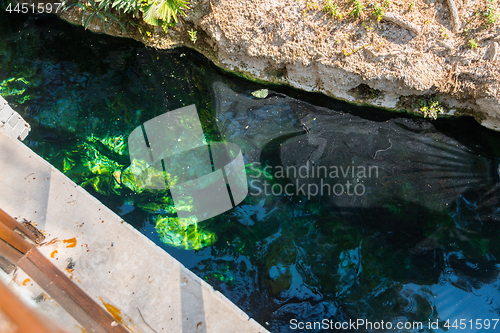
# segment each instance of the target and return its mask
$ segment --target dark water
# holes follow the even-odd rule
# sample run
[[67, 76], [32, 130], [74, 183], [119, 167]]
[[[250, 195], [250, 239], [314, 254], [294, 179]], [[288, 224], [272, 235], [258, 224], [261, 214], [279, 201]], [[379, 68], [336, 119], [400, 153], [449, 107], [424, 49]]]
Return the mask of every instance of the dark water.
[[[315, 94], [307, 94], [285, 88], [271, 87], [267, 99], [254, 98], [251, 93], [263, 87], [221, 72], [200, 55], [186, 49], [159, 52], [128, 40], [93, 34], [65, 23], [52, 16], [7, 14], [2, 10], [0, 17], [0, 92], [33, 128], [25, 143], [247, 312], [272, 332], [291, 332], [290, 320], [306, 321], [331, 320], [331, 325], [361, 319], [371, 321], [375, 328], [358, 327], [358, 332], [444, 332], [449, 319], [450, 331], [500, 331], [500, 280], [500, 225], [499, 186], [500, 134], [483, 129], [471, 119], [429, 121], [369, 108], [356, 107]], [[132, 130], [153, 117], [195, 103], [207, 141], [228, 141], [238, 144], [244, 153], [250, 194], [238, 207], [209, 220], [187, 227], [178, 224], [169, 191], [142, 190], [135, 185], [126, 139]], [[423, 322], [423, 329], [395, 329], [397, 322]], [[438, 320], [438, 328], [428, 326]], [[320, 329], [303, 329], [313, 333]], [[384, 328], [376, 328], [384, 320]]]

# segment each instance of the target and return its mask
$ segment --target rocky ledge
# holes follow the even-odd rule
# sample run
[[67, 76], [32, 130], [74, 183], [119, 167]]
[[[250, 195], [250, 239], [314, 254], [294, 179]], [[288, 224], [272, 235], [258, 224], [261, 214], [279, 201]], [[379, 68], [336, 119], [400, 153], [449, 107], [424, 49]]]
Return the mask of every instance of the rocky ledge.
[[[443, 110], [445, 115], [473, 115], [483, 126], [500, 131], [500, 60], [498, 45], [500, 40], [499, 11], [494, 0], [398, 0], [388, 0], [378, 3], [367, 0], [329, 0], [330, 10], [325, 10], [326, 1], [294, 0], [191, 0], [190, 9], [177, 26], [164, 31], [161, 27], [142, 26], [124, 31], [117, 25], [112, 25], [107, 33], [131, 37], [159, 49], [186, 46], [196, 49], [222, 68], [255, 80], [278, 84], [284, 84], [308, 91], [320, 92], [338, 99], [390, 109], [417, 112]], [[61, 16], [69, 21], [81, 25], [81, 10], [74, 7]], [[94, 31], [103, 32], [100, 19], [94, 19], [88, 27]], [[353, 11], [357, 3], [365, 7], [357, 16]], [[191, 29], [197, 33], [195, 43], [188, 33]], [[494, 8], [492, 16], [487, 17], [488, 9]]]

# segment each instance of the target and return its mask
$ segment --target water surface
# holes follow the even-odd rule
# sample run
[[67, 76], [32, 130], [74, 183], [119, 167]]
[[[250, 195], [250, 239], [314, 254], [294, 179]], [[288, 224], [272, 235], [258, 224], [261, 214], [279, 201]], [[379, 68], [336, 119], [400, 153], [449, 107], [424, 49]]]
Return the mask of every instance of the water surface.
[[[476, 331], [476, 319], [499, 319], [500, 220], [499, 187], [500, 135], [480, 127], [471, 119], [429, 121], [370, 108], [356, 107], [318, 95], [277, 87], [265, 87], [223, 73], [202, 56], [187, 49], [164, 51], [149, 49], [133, 41], [94, 34], [69, 25], [50, 15], [19, 15], [0, 12], [0, 92], [33, 128], [25, 143], [219, 291], [272, 332], [291, 332], [290, 320], [342, 322], [363, 319], [373, 322], [439, 322], [439, 328], [408, 329], [407, 332], [444, 332], [446, 320], [465, 319], [469, 331]], [[186, 228], [178, 223], [169, 192], [144, 190], [136, 187], [126, 141], [131, 131], [144, 122], [166, 112], [192, 104], [196, 105], [207, 141], [228, 141], [238, 144], [244, 153], [250, 194], [238, 207], [207, 221]], [[265, 99], [255, 98], [251, 93], [263, 87], [271, 91]], [[382, 329], [376, 331], [405, 331]]]

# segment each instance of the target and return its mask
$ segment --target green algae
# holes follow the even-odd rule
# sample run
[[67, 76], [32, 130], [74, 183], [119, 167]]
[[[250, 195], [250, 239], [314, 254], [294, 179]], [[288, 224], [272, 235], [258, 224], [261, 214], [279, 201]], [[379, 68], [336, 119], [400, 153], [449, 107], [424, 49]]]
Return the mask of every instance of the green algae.
[[[155, 228], [162, 242], [168, 245], [190, 250], [198, 250], [214, 244], [217, 240], [216, 234], [199, 226], [196, 220], [176, 217], [178, 209], [189, 212], [192, 208], [188, 199], [182, 204], [175, 205], [168, 190], [150, 190], [137, 185], [146, 183], [150, 184], [157, 182], [165, 185], [165, 178], [164, 173], [148, 166], [146, 162], [134, 159], [131, 164], [127, 166], [119, 163], [101, 152], [104, 145], [109, 151], [119, 153], [123, 142], [120, 137], [110, 138], [112, 137], [97, 138], [91, 135], [88, 142], [78, 143], [71, 148], [52, 156], [52, 163], [81, 186], [87, 188], [92, 188], [96, 193], [107, 196], [116, 195], [122, 196], [128, 193], [133, 192], [136, 207], [155, 215], [151, 219], [155, 224]], [[141, 178], [137, 180], [133, 174], [139, 174]]]
[[0, 95], [5, 98], [6, 97], [14, 97], [18, 104], [22, 104], [26, 101], [30, 99], [29, 95], [25, 94], [27, 88], [30, 84], [30, 82], [26, 80], [22, 77], [18, 78], [12, 78], [4, 80], [0, 83]]
[[170, 217], [161, 215], [157, 215], [152, 219], [155, 223], [155, 227], [162, 241], [166, 244], [185, 249], [191, 249], [198, 250], [214, 244], [217, 240], [216, 234], [199, 227], [197, 221], [175, 217]]
[[158, 188], [168, 188], [163, 170], [159, 170], [149, 165], [146, 161], [134, 159], [130, 165], [124, 169], [121, 176], [121, 180], [124, 186], [125, 186], [134, 192], [139, 194], [145, 191], [146, 189], [144, 184], [148, 184], [153, 187]]

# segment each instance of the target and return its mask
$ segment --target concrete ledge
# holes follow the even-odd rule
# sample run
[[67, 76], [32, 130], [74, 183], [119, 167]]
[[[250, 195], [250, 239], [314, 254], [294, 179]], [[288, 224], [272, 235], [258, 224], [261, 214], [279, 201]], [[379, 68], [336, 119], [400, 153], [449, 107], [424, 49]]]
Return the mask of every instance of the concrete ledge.
[[[268, 332], [225, 297], [187, 269], [167, 253], [111, 211], [19, 141], [10, 136], [0, 133], [0, 205], [9, 214], [19, 220], [25, 219], [32, 222], [46, 234], [46, 241], [39, 250], [60, 269], [70, 277], [97, 302], [105, 307], [116, 319], [133, 332]], [[42, 295], [36, 301], [29, 301], [62, 325], [81, 333], [77, 324], [56, 306], [50, 306], [51, 299]], [[20, 271], [7, 275], [3, 272], [3, 278], [9, 281], [13, 289], [21, 289], [25, 299], [33, 299], [42, 292]]]
[[7, 101], [0, 96], [0, 131], [14, 138], [21, 140], [21, 141], [25, 139], [31, 129], [29, 124], [16, 112], [8, 105]]

